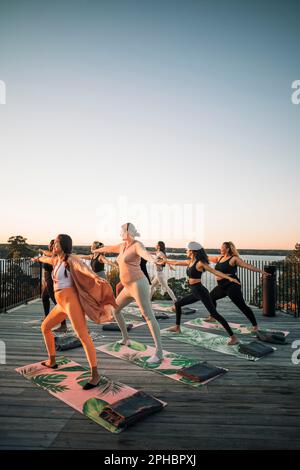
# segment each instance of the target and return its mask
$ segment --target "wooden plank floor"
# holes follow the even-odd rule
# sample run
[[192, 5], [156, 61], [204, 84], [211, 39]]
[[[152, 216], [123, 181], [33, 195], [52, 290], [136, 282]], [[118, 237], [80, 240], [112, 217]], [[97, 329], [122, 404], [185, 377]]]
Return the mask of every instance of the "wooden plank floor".
[[[41, 333], [23, 322], [41, 317], [42, 307], [40, 300], [0, 315], [0, 339], [5, 341], [7, 350], [7, 364], [0, 366], [0, 449], [114, 449], [118, 450], [141, 449], [151, 450], [166, 449], [291, 449], [300, 448], [300, 365], [294, 365], [291, 360], [293, 350], [291, 344], [277, 346], [277, 351], [271, 356], [255, 363], [163, 338], [164, 349], [198, 358], [229, 369], [227, 374], [199, 390], [171, 380], [156, 373], [147, 371], [113, 357], [98, 352], [101, 371], [110, 377], [137, 388], [148, 392], [169, 403], [167, 408], [118, 435], [113, 435], [46, 392], [31, 383], [15, 372], [16, 367], [39, 361], [46, 357]], [[275, 318], [265, 318], [259, 309], [254, 309], [261, 325], [290, 330], [289, 342], [300, 338], [300, 320], [279, 312]], [[228, 300], [219, 301], [219, 311], [225, 313], [227, 319], [243, 323], [245, 319]], [[132, 330], [131, 336], [137, 340], [153, 344], [147, 328], [143, 326]], [[87, 365], [83, 349], [79, 348], [68, 352], [67, 356], [82, 364]], [[108, 343], [120, 337], [116, 332], [106, 332], [97, 345]], [[183, 321], [205, 315], [203, 307], [197, 303], [198, 314], [183, 317]], [[174, 320], [159, 320], [162, 328], [171, 325]], [[93, 324], [91, 330], [102, 332], [101, 327]]]

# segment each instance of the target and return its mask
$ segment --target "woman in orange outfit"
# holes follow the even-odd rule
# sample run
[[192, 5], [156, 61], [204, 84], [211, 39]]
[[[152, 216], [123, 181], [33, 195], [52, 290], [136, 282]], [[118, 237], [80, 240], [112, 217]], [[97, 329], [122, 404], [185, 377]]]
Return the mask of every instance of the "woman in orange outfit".
[[92, 340], [88, 332], [86, 321], [85, 314], [97, 323], [103, 323], [111, 320], [112, 316], [112, 307], [117, 307], [111, 286], [108, 282], [100, 278], [95, 274], [80, 260], [76, 256], [72, 255], [72, 240], [70, 236], [62, 234], [55, 239], [53, 251], [54, 257], [42, 256], [33, 260], [53, 265], [53, 275], [55, 297], [58, 304], [52, 310], [42, 323], [41, 328], [48, 353], [49, 359], [41, 364], [47, 367], [55, 369], [57, 368], [54, 336], [51, 330], [68, 317], [76, 334], [82, 343], [91, 369], [91, 380], [82, 388], [88, 390], [95, 387], [99, 384], [100, 377], [97, 366], [96, 351]]

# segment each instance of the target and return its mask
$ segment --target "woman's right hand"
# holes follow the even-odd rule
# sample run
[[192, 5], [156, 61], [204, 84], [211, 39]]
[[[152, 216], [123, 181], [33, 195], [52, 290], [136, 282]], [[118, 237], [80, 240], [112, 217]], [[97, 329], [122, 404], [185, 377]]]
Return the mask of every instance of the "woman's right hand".
[[229, 278], [230, 281], [235, 283], [239, 285], [240, 285], [240, 283], [237, 279], [230, 277]]

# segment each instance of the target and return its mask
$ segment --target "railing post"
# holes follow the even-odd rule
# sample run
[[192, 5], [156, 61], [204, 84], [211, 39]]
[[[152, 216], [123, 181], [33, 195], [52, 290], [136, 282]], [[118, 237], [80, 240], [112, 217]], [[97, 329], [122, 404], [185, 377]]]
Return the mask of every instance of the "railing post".
[[269, 265], [264, 267], [264, 270], [271, 275], [263, 277], [263, 316], [273, 317], [275, 316], [276, 296], [276, 265]]

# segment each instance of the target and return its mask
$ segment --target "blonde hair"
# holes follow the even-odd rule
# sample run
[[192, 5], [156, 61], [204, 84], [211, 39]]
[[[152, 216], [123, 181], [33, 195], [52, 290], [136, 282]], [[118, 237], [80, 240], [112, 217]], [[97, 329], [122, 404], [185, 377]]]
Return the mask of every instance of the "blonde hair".
[[237, 249], [232, 241], [228, 241], [223, 243], [226, 247], [227, 248], [230, 255], [231, 256], [235, 256], [239, 257], [239, 254]]

